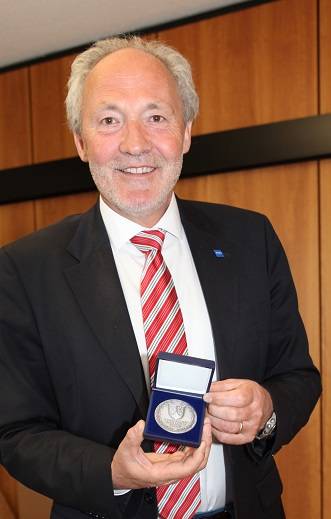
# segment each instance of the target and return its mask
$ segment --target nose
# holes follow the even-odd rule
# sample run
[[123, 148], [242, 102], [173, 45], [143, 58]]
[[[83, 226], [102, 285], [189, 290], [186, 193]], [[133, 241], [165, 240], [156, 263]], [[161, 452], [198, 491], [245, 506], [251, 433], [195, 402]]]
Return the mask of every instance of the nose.
[[123, 130], [123, 134], [119, 149], [123, 153], [137, 156], [149, 152], [151, 149], [151, 143], [146, 132], [141, 123], [134, 121], [128, 121]]

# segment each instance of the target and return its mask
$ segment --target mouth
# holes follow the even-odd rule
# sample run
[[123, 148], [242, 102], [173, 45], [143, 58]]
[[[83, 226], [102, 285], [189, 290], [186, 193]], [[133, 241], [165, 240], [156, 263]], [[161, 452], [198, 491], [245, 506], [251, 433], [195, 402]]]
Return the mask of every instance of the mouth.
[[117, 171], [119, 171], [123, 173], [141, 175], [145, 175], [143, 174], [151, 173], [155, 171], [156, 167], [146, 166], [142, 166], [138, 167], [133, 167], [121, 168], [117, 168]]

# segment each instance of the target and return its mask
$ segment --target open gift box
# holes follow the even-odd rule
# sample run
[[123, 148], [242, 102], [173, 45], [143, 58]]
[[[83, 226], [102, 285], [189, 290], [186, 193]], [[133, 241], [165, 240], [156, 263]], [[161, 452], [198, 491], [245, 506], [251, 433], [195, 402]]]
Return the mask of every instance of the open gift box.
[[209, 390], [215, 367], [214, 361], [183, 355], [161, 352], [158, 356], [156, 367], [154, 385], [152, 389], [144, 433], [145, 438], [158, 441], [163, 441], [171, 443], [197, 447], [201, 441], [206, 405], [202, 397]]

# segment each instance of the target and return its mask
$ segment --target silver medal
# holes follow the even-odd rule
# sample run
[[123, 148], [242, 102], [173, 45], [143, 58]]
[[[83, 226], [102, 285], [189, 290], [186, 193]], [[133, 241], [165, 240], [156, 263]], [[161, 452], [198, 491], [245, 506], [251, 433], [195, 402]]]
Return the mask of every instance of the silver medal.
[[191, 405], [184, 401], [176, 399], [170, 399], [162, 402], [155, 408], [154, 416], [157, 423], [161, 428], [170, 433], [179, 434], [185, 433], [193, 429], [197, 422], [197, 415], [195, 410]]

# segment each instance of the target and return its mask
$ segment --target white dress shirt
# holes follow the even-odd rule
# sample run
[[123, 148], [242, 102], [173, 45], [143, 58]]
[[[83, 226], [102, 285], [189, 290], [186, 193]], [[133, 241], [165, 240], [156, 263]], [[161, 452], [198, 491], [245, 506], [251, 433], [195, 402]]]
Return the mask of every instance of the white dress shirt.
[[[200, 283], [192, 256], [180, 218], [176, 200], [174, 194], [169, 207], [157, 224], [152, 228], [166, 231], [162, 254], [174, 281], [182, 313], [187, 341], [188, 355], [206, 359], [215, 360], [214, 341], [209, 316]], [[139, 350], [146, 380], [147, 388], [150, 388], [147, 352], [142, 315], [140, 295], [140, 282], [146, 256], [138, 250], [130, 241], [133, 236], [146, 229], [138, 224], [121, 216], [110, 208], [100, 197], [100, 210], [109, 238], [111, 247]], [[225, 503], [225, 474], [223, 448], [221, 444], [213, 442], [207, 466], [200, 473], [201, 501], [199, 512], [211, 511], [224, 507]], [[217, 380], [217, 372], [215, 372], [213, 380]]]

